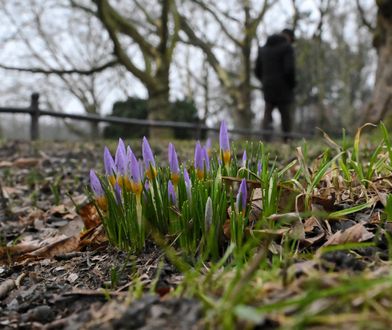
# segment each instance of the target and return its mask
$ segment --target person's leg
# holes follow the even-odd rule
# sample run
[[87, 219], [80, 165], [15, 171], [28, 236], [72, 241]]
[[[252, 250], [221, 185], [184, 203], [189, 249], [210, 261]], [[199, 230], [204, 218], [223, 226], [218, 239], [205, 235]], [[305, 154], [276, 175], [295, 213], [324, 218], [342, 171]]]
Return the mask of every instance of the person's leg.
[[279, 111], [281, 115], [281, 123], [282, 131], [284, 135], [283, 138], [286, 143], [289, 139], [289, 135], [288, 137], [286, 134], [291, 132], [292, 122], [291, 107], [292, 109], [291, 103], [287, 103], [283, 104], [279, 104], [278, 107]]
[[[267, 102], [265, 104], [264, 117], [262, 123], [262, 130], [265, 131], [272, 131], [273, 127], [272, 128], [273, 117], [272, 119], [272, 114], [274, 107], [275, 106], [271, 103]], [[271, 132], [270, 132], [262, 135], [263, 140], [269, 141], [271, 137]]]

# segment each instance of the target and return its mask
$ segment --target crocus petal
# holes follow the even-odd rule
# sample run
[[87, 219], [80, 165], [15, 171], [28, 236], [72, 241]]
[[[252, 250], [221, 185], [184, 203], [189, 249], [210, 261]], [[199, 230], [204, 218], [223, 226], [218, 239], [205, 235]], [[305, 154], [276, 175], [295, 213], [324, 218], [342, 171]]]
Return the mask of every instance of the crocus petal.
[[223, 151], [230, 151], [230, 147], [228, 133], [225, 121], [222, 121], [221, 123], [220, 130], [219, 141], [220, 145], [220, 149]]
[[120, 185], [117, 182], [114, 186], [114, 191], [116, 202], [119, 205], [123, 204], [122, 203], [122, 193]]
[[138, 160], [137, 160], [135, 155], [132, 153], [130, 156], [130, 167], [131, 177], [133, 181], [138, 183], [142, 181], [141, 180], [140, 169]]
[[194, 165], [198, 178], [201, 179], [204, 177], [204, 172], [203, 155], [202, 148], [199, 141], [196, 144], [195, 148], [194, 161]]
[[257, 176], [260, 176], [261, 174], [262, 168], [262, 164], [260, 160], [259, 159], [257, 166]]
[[203, 156], [203, 160], [205, 164], [207, 172], [208, 171], [210, 170], [210, 164], [208, 152], [206, 148], [207, 147], [203, 147], [202, 152]]
[[126, 152], [125, 145], [122, 139], [120, 137], [115, 156], [115, 164], [117, 171], [118, 174], [122, 176], [126, 176], [127, 174], [128, 161], [126, 156]]
[[105, 145], [104, 152], [104, 162], [105, 174], [108, 176], [113, 176], [115, 171], [115, 164], [112, 156], [108, 148]]
[[242, 167], [246, 167], [247, 157], [247, 155], [246, 150], [244, 150], [242, 158]]
[[190, 187], [191, 187], [191, 183], [189, 175], [187, 170], [185, 166], [184, 167], [184, 172], [183, 170], [185, 185], [186, 185]]
[[142, 148], [142, 153], [144, 162], [147, 169], [147, 171], [150, 166], [151, 165], [154, 169], [155, 167], [155, 162], [153, 154], [150, 146], [148, 141], [146, 137], [143, 137]]
[[94, 170], [92, 168], [90, 171], [90, 185], [92, 190], [97, 197], [100, 197], [104, 195], [104, 192], [101, 183]]
[[168, 152], [168, 156], [170, 169], [171, 173], [179, 174], [180, 170], [179, 167], [177, 154], [174, 145], [171, 143], [169, 143]]
[[245, 214], [247, 201], [247, 189], [246, 180], [244, 179], [242, 179], [237, 196], [236, 201], [237, 212], [243, 212], [241, 213]]
[[138, 160], [137, 160], [135, 155], [132, 152], [131, 156], [131, 160], [130, 167], [132, 181], [131, 184], [131, 189], [138, 197], [140, 196], [143, 189], [142, 183], [141, 180], [140, 168]]
[[132, 148], [131, 150], [130, 146], [127, 146], [126, 151], [127, 158], [130, 160], [130, 158], [133, 153]]

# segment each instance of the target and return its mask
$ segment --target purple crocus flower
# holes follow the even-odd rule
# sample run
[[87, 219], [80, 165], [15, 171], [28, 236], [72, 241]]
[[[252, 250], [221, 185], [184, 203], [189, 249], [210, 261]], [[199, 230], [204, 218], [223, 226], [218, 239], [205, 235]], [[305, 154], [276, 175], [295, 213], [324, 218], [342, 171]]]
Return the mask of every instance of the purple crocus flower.
[[169, 200], [174, 206], [176, 203], [176, 195], [174, 186], [171, 180], [169, 180], [168, 183], [168, 194]]
[[210, 164], [208, 152], [206, 148], [207, 147], [203, 147], [202, 152], [203, 157], [203, 161], [205, 164], [206, 170], [209, 171], [210, 169]]
[[115, 198], [117, 205], [121, 205], [122, 203], [122, 193], [120, 185], [116, 182], [114, 186], [114, 192]]
[[104, 152], [104, 163], [105, 173], [107, 176], [113, 187], [114, 185], [116, 180], [115, 177], [116, 167], [112, 156], [108, 148], [105, 145]]
[[178, 159], [174, 145], [171, 143], [169, 143], [168, 149], [168, 153], [169, 165], [171, 174], [171, 178], [174, 185], [177, 185], [179, 180], [180, 174], [180, 170], [178, 162]]
[[115, 156], [115, 164], [117, 172], [117, 174], [121, 176], [125, 176], [127, 175], [127, 171], [128, 161], [127, 161], [125, 145], [122, 139], [120, 137], [118, 144]]
[[132, 181], [131, 184], [131, 189], [139, 198], [142, 191], [142, 186], [140, 170], [139, 163], [134, 154], [132, 153], [130, 156], [130, 169]]
[[111, 154], [107, 146], [105, 146], [104, 149], [104, 163], [105, 173], [107, 176], [111, 176], [114, 174], [115, 170], [115, 164]]
[[120, 187], [129, 190], [131, 189], [130, 181], [128, 176], [129, 172], [129, 162], [127, 157], [125, 145], [122, 139], [120, 137], [116, 152], [114, 162], [115, 162], [117, 178], [117, 182], [119, 183]]
[[230, 145], [229, 140], [228, 133], [225, 121], [222, 121], [221, 124], [219, 137], [220, 149], [222, 156], [224, 165], [226, 166], [229, 164], [231, 155], [230, 152]]
[[242, 158], [242, 167], [246, 167], [247, 159], [247, 155], [246, 150], [244, 150]]
[[237, 212], [239, 212], [241, 211], [244, 216], [245, 214], [247, 202], [247, 188], [246, 179], [242, 179], [237, 196], [236, 200], [236, 204]]
[[202, 148], [199, 141], [196, 144], [195, 148], [194, 161], [194, 165], [196, 172], [197, 177], [200, 179], [204, 178], [204, 174], [203, 153]]
[[[142, 154], [146, 169], [146, 174], [149, 179], [151, 179], [155, 177], [156, 173], [155, 162], [153, 154], [150, 146], [146, 137], [143, 137], [142, 148]], [[152, 174], [151, 172], [151, 167], [153, 172]]]
[[95, 196], [96, 201], [98, 205], [101, 209], [106, 210], [107, 208], [107, 203], [104, 191], [102, 187], [101, 183], [94, 170], [92, 168], [90, 171], [90, 185], [93, 192]]
[[91, 169], [90, 172], [90, 184], [91, 188], [95, 195], [99, 197], [104, 195], [104, 191], [102, 187], [101, 183], [98, 177], [93, 169]]
[[260, 160], [259, 159], [257, 166], [257, 176], [258, 176], [260, 177], [262, 169], [262, 164]]
[[130, 146], [127, 146], [126, 152], [126, 156], [128, 164], [130, 167], [131, 160], [133, 153], [132, 148], [131, 150]]

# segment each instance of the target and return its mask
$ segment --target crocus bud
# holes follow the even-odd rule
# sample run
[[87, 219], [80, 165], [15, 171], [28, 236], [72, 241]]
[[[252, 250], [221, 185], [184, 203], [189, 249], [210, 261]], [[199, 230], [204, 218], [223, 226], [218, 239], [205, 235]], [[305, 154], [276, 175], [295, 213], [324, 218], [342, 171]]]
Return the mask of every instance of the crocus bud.
[[222, 157], [223, 165], [228, 166], [230, 162], [231, 155], [230, 150], [230, 145], [229, 140], [228, 133], [225, 121], [222, 121], [220, 128], [220, 133], [219, 137], [220, 149]]
[[143, 188], [141, 180], [140, 170], [139, 163], [134, 154], [132, 153], [130, 156], [130, 161], [131, 181], [131, 189], [139, 198], [140, 196]]
[[262, 164], [260, 160], [259, 160], [257, 164], [257, 176], [261, 177], [260, 176], [262, 171]]
[[205, 167], [208, 173], [210, 169], [210, 164], [209, 157], [206, 147], [203, 147], [202, 152], [203, 157], [203, 161], [205, 165]]
[[237, 196], [236, 200], [236, 204], [237, 212], [242, 212], [243, 215], [245, 215], [247, 202], [247, 187], [246, 180], [244, 179], [242, 179]]
[[93, 192], [95, 196], [96, 201], [98, 205], [102, 210], [106, 210], [107, 208], [107, 202], [104, 191], [102, 187], [101, 183], [94, 170], [92, 168], [90, 171], [90, 185]]
[[168, 152], [169, 165], [171, 174], [171, 179], [174, 185], [176, 186], [178, 183], [180, 176], [180, 170], [178, 162], [178, 159], [174, 145], [171, 143], [169, 143]]
[[151, 181], [156, 175], [156, 169], [154, 157], [150, 146], [146, 137], [143, 137], [142, 148], [142, 154], [146, 169], [146, 175]]
[[122, 203], [122, 193], [120, 185], [116, 182], [114, 186], [114, 192], [115, 198], [117, 205], [121, 205]]
[[115, 156], [114, 163], [115, 161], [116, 170], [117, 174], [122, 176], [126, 175], [127, 169], [127, 162], [125, 145], [122, 139], [120, 137], [119, 140], [116, 151]]
[[109, 181], [113, 187], [116, 181], [115, 175], [116, 169], [116, 167], [114, 161], [110, 152], [108, 148], [105, 145], [104, 152], [104, 163], [105, 173], [109, 180]]
[[169, 200], [171, 203], [171, 204], [175, 205], [176, 203], [176, 196], [175, 189], [173, 184], [170, 179], [168, 182], [168, 194]]
[[126, 153], [125, 145], [122, 139], [120, 137], [119, 141], [115, 156], [115, 163], [117, 170], [117, 181], [121, 188], [129, 190], [131, 189], [130, 181], [128, 175], [129, 162]]
[[247, 155], [246, 150], [244, 150], [242, 158], [242, 162], [241, 166], [244, 167], [246, 167], [247, 159]]
[[194, 161], [194, 165], [197, 177], [200, 179], [203, 179], [204, 177], [204, 173], [203, 154], [201, 146], [199, 140], [196, 144], [195, 148]]

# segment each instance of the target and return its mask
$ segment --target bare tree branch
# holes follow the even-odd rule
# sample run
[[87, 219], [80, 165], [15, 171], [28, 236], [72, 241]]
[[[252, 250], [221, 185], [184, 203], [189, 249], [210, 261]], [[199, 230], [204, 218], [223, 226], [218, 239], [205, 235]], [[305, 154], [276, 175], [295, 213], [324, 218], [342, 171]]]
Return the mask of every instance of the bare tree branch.
[[360, 2], [360, 0], [356, 0], [356, 4], [358, 12], [360, 16], [360, 18], [364, 26], [365, 26], [372, 32], [374, 32], [376, 28], [366, 17], [365, 11], [362, 6]]
[[152, 76], [148, 74], [144, 71], [138, 68], [132, 61], [126, 53], [122, 46], [120, 41], [117, 35], [116, 23], [112, 20], [112, 16], [107, 15], [108, 11], [108, 4], [106, 0], [96, 0], [98, 8], [98, 14], [101, 20], [109, 34], [114, 46], [114, 52], [118, 59], [127, 69], [129, 71], [139, 79], [147, 86], [156, 86], [156, 83]]
[[236, 39], [233, 35], [233, 34], [228, 31], [227, 26], [219, 17], [216, 10], [210, 8], [207, 4], [202, 1], [197, 0], [193, 0], [193, 2], [200, 6], [201, 8], [211, 14], [216, 21], [220, 27], [223, 33], [234, 43], [238, 46], [242, 45], [241, 44], [240, 40]]
[[96, 67], [88, 69], [56, 69], [52, 68], [48, 69], [35, 67], [25, 67], [27, 68], [20, 67], [10, 66], [0, 63], [0, 68], [2, 69], [22, 72], [37, 73], [48, 75], [54, 74], [59, 76], [64, 75], [76, 74], [83, 75], [91, 75], [95, 73], [101, 72], [111, 67], [113, 67], [119, 64], [118, 60], [116, 59]]
[[98, 10], [99, 15], [101, 18], [104, 14], [106, 21], [110, 20], [110, 25], [117, 30], [122, 33], [129, 36], [138, 44], [142, 51], [151, 55], [152, 56], [156, 56], [157, 52], [156, 48], [148, 42], [144, 35], [139, 32], [134, 25], [121, 15], [111, 6], [107, 0], [97, 0]]

